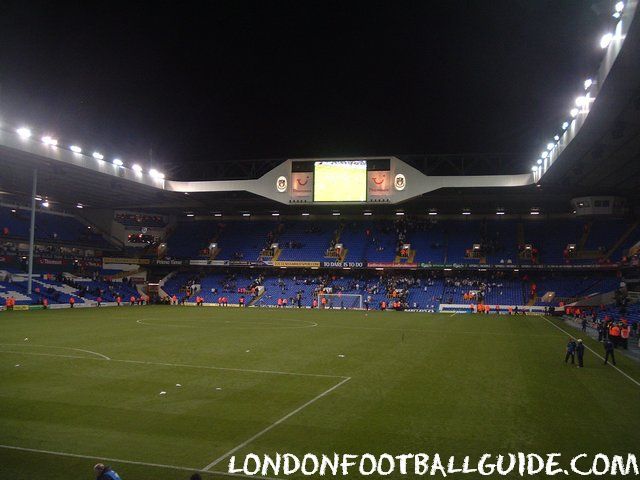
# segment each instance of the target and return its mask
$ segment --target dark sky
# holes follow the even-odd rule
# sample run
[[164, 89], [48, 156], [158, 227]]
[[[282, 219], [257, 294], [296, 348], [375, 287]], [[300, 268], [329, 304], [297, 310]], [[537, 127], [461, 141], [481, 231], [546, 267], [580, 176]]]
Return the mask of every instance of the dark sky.
[[49, 130], [61, 139], [128, 160], [146, 158], [152, 148], [154, 159], [167, 169], [186, 162], [213, 162], [224, 159], [425, 153], [537, 153], [562, 122], [585, 77], [592, 73], [603, 55], [597, 44], [610, 18], [610, 2], [581, 0], [516, 0], [389, 2], [240, 2], [44, 2], [0, 1], [0, 118], [5, 125], [27, 124], [35, 130]]

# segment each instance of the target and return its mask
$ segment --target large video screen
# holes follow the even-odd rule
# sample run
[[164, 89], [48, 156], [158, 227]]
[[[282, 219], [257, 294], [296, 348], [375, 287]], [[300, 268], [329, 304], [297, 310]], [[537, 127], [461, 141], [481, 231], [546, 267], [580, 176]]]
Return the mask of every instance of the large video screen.
[[366, 161], [316, 161], [314, 164], [314, 202], [362, 202], [366, 201], [367, 185], [367, 166]]

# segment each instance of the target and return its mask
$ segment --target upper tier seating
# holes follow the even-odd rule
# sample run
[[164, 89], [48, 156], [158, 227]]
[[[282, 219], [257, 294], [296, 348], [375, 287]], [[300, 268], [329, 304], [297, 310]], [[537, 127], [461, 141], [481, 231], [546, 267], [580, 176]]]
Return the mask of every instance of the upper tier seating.
[[[610, 261], [619, 261], [629, 248], [640, 239], [640, 227], [636, 228], [623, 242], [619, 242], [633, 223], [621, 220], [601, 220], [591, 221], [574, 218], [548, 220], [540, 218], [514, 220], [498, 218], [482, 220], [464, 218], [459, 220], [404, 220], [404, 242], [411, 244], [414, 263], [450, 264], [477, 264], [485, 261], [489, 264], [530, 264], [530, 259], [519, 259], [518, 252], [524, 245], [531, 244], [538, 252], [538, 263], [549, 264], [582, 263], [595, 263], [602, 260], [592, 253], [586, 258], [565, 255], [566, 246], [573, 244], [581, 252], [591, 252], [600, 249], [603, 255], [615, 247]], [[399, 224], [390, 220], [376, 221], [371, 220], [338, 222], [329, 220], [261, 221], [249, 219], [224, 222], [206, 221], [178, 223], [168, 242], [168, 256], [196, 258], [215, 240], [219, 249], [216, 259], [256, 261], [271, 242], [278, 243], [281, 250], [278, 259], [285, 261], [323, 261], [331, 242], [339, 231], [338, 240], [347, 251], [344, 261], [357, 262], [363, 261], [387, 263], [396, 260], [399, 236], [396, 229]], [[483, 253], [471, 259], [467, 253], [476, 244], [480, 245]]]
[[[40, 210], [36, 212], [35, 225], [35, 237], [37, 241], [75, 245], [84, 245], [100, 249], [111, 248], [110, 244], [100, 235], [74, 217], [44, 212]], [[14, 209], [7, 207], [0, 207], [0, 239], [9, 238], [28, 239], [30, 227], [30, 211], [22, 209]]]

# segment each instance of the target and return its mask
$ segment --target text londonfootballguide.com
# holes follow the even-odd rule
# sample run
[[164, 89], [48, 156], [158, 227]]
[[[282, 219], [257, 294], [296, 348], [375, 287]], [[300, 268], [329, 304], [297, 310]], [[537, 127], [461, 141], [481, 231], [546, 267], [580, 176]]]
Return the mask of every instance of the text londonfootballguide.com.
[[301, 457], [289, 453], [270, 455], [247, 454], [242, 461], [236, 462], [236, 456], [230, 457], [228, 468], [229, 474], [258, 475], [290, 475], [300, 473], [307, 476], [318, 475], [346, 476], [353, 475], [369, 476], [374, 475], [386, 476], [393, 474], [442, 477], [455, 474], [473, 474], [477, 476], [505, 475], [525, 477], [532, 476], [550, 476], [576, 474], [581, 476], [596, 475], [623, 476], [640, 474], [635, 454], [617, 455], [608, 456], [601, 453], [590, 456], [585, 453], [577, 455], [564, 464], [561, 453], [540, 454], [519, 452], [496, 455], [488, 453], [474, 459], [469, 456], [460, 457], [421, 453], [396, 455], [382, 454], [377, 456], [370, 454], [343, 454], [319, 455], [308, 453]]

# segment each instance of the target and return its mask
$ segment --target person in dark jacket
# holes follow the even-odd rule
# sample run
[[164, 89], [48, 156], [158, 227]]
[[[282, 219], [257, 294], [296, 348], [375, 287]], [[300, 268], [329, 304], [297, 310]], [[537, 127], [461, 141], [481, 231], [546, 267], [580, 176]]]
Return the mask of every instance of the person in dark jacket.
[[606, 352], [604, 364], [607, 365], [608, 361], [610, 357], [614, 366], [616, 363], [614, 352], [615, 347], [614, 346], [613, 342], [609, 339], [607, 339], [604, 343], [605, 352]]
[[605, 327], [602, 320], [597, 323], [598, 341], [599, 342], [601, 342], [602, 341], [604, 337]]
[[583, 361], [585, 349], [582, 339], [578, 339], [577, 342], [576, 349], [576, 353], [578, 361], [578, 368], [583, 368]]
[[581, 323], [582, 331], [585, 332], [587, 331], [587, 320], [586, 315], [584, 318], [583, 316]]
[[566, 348], [565, 363], [567, 363], [569, 359], [570, 357], [571, 359], [571, 363], [575, 365], [575, 360], [576, 344], [575, 340], [572, 338], [570, 338]]
[[94, 471], [96, 475], [96, 480], [121, 480], [121, 477], [113, 470], [109, 466], [105, 466], [103, 463], [99, 463], [94, 466]]

